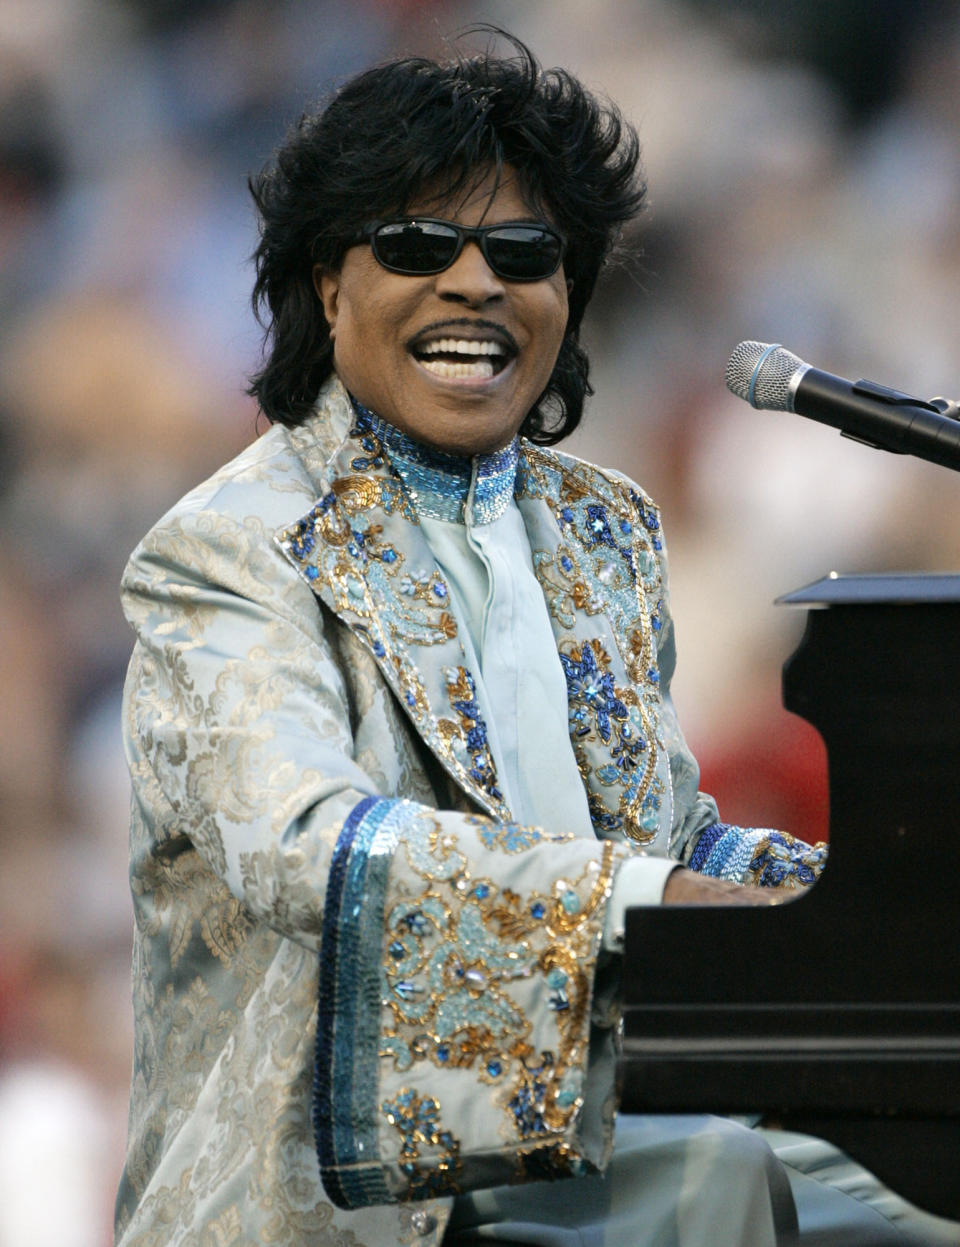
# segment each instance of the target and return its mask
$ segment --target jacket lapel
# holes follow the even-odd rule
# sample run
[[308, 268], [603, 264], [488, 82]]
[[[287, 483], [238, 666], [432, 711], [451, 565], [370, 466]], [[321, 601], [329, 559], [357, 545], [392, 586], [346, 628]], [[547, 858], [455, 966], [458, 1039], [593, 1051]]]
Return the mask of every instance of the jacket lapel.
[[414, 726], [448, 772], [482, 808], [499, 819], [512, 817], [499, 789], [495, 765], [487, 740], [487, 729], [477, 702], [475, 677], [468, 666], [451, 606], [448, 586], [432, 556], [403, 483], [390, 469], [383, 447], [373, 431], [358, 420], [340, 382], [329, 386], [310, 424], [333, 451], [323, 469], [320, 498], [303, 517], [274, 538], [315, 594], [363, 640]]
[[667, 749], [658, 737], [661, 703], [657, 654], [663, 591], [659, 518], [654, 504], [626, 483], [574, 458], [526, 445], [518, 472], [517, 497], [531, 544], [535, 570], [544, 592], [567, 684], [569, 728], [574, 751], [587, 792], [594, 829], [600, 838], [626, 837], [644, 844], [666, 843], [672, 819], [672, 792]]

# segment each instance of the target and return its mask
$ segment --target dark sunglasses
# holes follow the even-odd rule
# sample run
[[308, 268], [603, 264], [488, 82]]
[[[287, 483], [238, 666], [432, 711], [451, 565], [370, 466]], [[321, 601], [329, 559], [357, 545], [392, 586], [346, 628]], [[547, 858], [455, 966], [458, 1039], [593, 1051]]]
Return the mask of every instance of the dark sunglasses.
[[566, 242], [553, 228], [539, 223], [504, 223], [473, 228], [438, 219], [419, 217], [370, 224], [361, 231], [356, 241], [368, 241], [378, 262], [390, 271], [406, 275], [428, 275], [441, 272], [455, 263], [468, 239], [476, 241], [489, 267], [498, 276], [509, 281], [537, 281], [553, 276], [562, 261]]

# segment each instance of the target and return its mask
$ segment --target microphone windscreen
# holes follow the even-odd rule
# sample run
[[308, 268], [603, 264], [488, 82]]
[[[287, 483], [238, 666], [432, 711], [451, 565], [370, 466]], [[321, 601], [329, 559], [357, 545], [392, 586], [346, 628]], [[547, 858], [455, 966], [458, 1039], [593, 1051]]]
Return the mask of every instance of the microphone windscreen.
[[792, 411], [792, 383], [798, 371], [806, 371], [808, 366], [798, 357], [778, 344], [769, 344], [752, 341], [745, 341], [738, 344], [731, 355], [726, 368], [725, 379], [727, 387], [738, 397], [757, 408], [779, 411]]

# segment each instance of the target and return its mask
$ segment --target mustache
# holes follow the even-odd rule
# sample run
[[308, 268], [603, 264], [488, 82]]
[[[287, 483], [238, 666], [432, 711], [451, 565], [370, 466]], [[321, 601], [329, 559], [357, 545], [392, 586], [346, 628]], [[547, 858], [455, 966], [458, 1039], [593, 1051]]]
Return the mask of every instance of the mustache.
[[489, 331], [491, 335], [508, 348], [514, 354], [519, 354], [519, 346], [511, 332], [504, 326], [493, 321], [475, 318], [459, 317], [432, 322], [418, 331], [408, 343], [408, 347], [412, 349], [421, 341], [442, 331], [459, 328], [465, 328], [475, 331], [479, 329]]

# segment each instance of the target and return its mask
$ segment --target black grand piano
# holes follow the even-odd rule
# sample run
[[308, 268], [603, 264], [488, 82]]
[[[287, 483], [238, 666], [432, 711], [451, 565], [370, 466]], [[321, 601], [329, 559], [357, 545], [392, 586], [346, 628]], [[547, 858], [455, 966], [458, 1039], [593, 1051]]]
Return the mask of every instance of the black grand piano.
[[626, 917], [623, 1109], [636, 1112], [760, 1113], [779, 1125], [825, 1137], [847, 1151], [907, 1199], [939, 1215], [960, 1219], [960, 731], [960, 575], [830, 576], [780, 601], [809, 609], [804, 639], [784, 669], [784, 705], [816, 726], [828, 747], [831, 857], [819, 883], [796, 900], [774, 907], [669, 907], [632, 909]]

